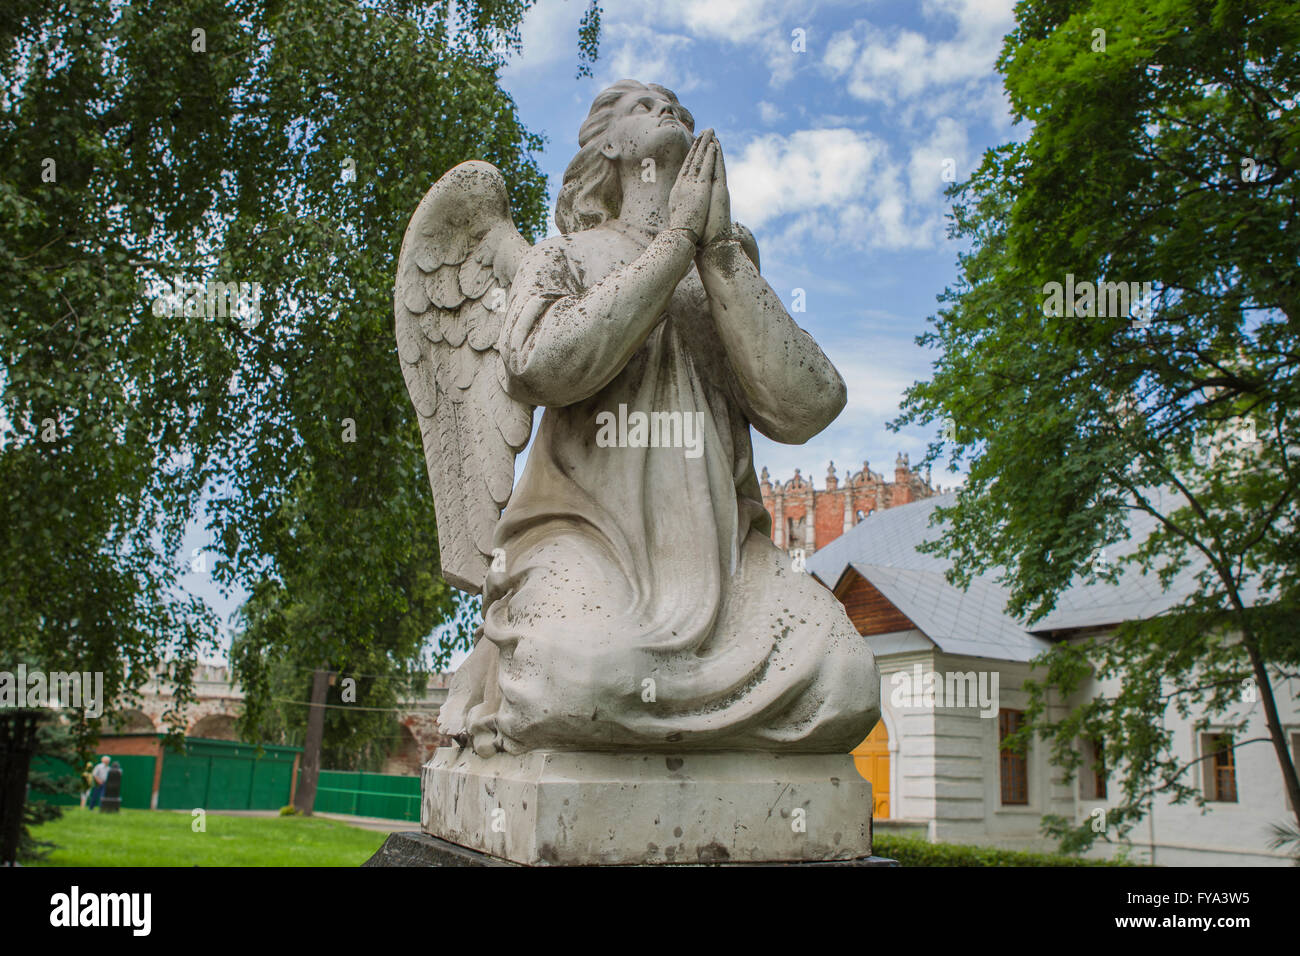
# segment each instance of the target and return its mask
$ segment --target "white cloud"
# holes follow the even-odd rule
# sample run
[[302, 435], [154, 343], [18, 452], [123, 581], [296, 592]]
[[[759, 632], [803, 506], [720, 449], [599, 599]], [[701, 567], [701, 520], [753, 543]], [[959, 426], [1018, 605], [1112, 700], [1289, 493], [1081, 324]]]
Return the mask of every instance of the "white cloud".
[[[736, 218], [754, 227], [769, 227], [765, 242], [782, 251], [834, 242], [854, 248], [902, 250], [936, 248], [946, 233], [945, 161], [958, 181], [969, 176], [976, 158], [970, 144], [970, 123], [986, 119], [995, 127], [1007, 126], [1006, 103], [993, 65], [1012, 20], [1012, 0], [923, 0], [926, 34], [903, 28], [881, 30], [862, 20], [821, 44], [820, 67], [856, 100], [884, 105], [907, 136], [886, 140], [861, 128], [863, 120], [876, 127], [870, 116], [805, 119], [814, 128], [757, 137], [728, 162]], [[760, 114], [768, 124], [773, 114], [760, 102]]]
[[783, 214], [841, 205], [854, 199], [880, 155], [883, 146], [870, 135], [847, 129], [799, 130], [788, 136], [775, 133], [767, 134], [749, 143], [738, 160], [732, 160], [728, 167], [728, 180], [738, 217], [756, 226]]
[[[787, 135], [767, 133], [749, 142], [736, 157], [728, 157], [728, 180], [735, 218], [756, 230], [765, 226], [776, 233], [776, 248], [783, 250], [797, 245], [834, 244], [856, 248], [912, 249], [934, 247], [942, 236], [944, 209], [933, 183], [923, 176], [909, 176], [909, 167], [889, 155], [885, 142], [867, 132], [843, 128], [799, 130]], [[954, 129], [944, 126], [922, 150], [945, 150], [958, 138]], [[923, 169], [927, 159], [924, 151], [912, 163]], [[935, 166], [933, 182], [942, 184]]]
[[[930, 442], [938, 438], [938, 427], [919, 428], [910, 426], [895, 434], [885, 424], [897, 417], [904, 392], [915, 380], [929, 378], [932, 354], [915, 346], [910, 335], [900, 334], [906, 326], [907, 318], [865, 309], [863, 321], [833, 332], [824, 328], [817, 340], [847, 384], [847, 406], [830, 426], [804, 446], [781, 445], [754, 434], [754, 459], [756, 468], [768, 467], [773, 480], [789, 480], [797, 466], [819, 489], [824, 488], [827, 463], [834, 460], [841, 482], [847, 471], [857, 472], [868, 458], [872, 469], [892, 481], [897, 453], [906, 453], [915, 467], [923, 460]], [[948, 488], [963, 483], [964, 471], [949, 473], [946, 458], [935, 464], [931, 482]]]
[[521, 25], [522, 53], [511, 58], [504, 72], [530, 71], [545, 67], [563, 59], [571, 59], [576, 69], [578, 50], [577, 45], [579, 21], [586, 8], [585, 4], [576, 3], [544, 2], [536, 4], [528, 10]]
[[861, 416], [872, 423], [879, 423], [897, 417], [904, 392], [914, 381], [914, 376], [903, 374], [897, 366], [885, 366], [876, 348], [878, 342], [873, 342], [871, 347], [855, 354], [837, 354], [835, 364], [848, 387], [848, 400], [844, 414], [854, 417]]
[[766, 101], [760, 101], [757, 105], [760, 113], [760, 117], [763, 123], [770, 125], [783, 118], [784, 114], [776, 105]]
[[602, 75], [605, 84], [625, 78], [663, 85], [682, 95], [699, 86], [699, 79], [689, 67], [690, 57], [685, 55], [692, 45], [691, 37], [665, 32], [639, 24], [619, 23], [605, 27], [602, 39], [602, 54], [598, 63], [603, 66]]
[[959, 86], [978, 98], [986, 94], [984, 88], [998, 80], [994, 67], [1004, 36], [1013, 24], [1013, 0], [923, 0], [922, 13], [927, 20], [954, 29], [950, 39], [934, 39], [909, 29], [884, 30], [860, 20], [852, 28], [834, 34], [821, 61], [828, 75], [844, 81], [846, 90], [860, 100], [891, 105], [917, 101], [940, 90]]
[[[695, 41], [730, 46], [767, 65], [774, 87], [788, 82], [802, 65], [814, 66], [814, 39], [809, 35], [809, 53], [797, 54], [791, 50], [791, 31], [797, 27], [811, 30], [810, 22], [817, 8], [843, 0], [823, 0], [805, 5], [795, 17], [781, 0], [662, 0], [653, 4], [606, 4], [602, 17], [601, 55], [598, 61], [602, 75], [614, 80], [628, 75], [671, 86], [693, 78], [691, 60], [698, 47]], [[586, 3], [550, 1], [534, 5], [525, 16], [522, 27], [523, 53], [508, 64], [507, 73], [527, 72], [567, 59], [577, 62], [577, 33], [579, 20], [586, 7]]]
[[781, 20], [779, 13], [783, 5], [775, 0], [731, 0], [708, 2], [697, 0], [663, 0], [655, 4], [638, 5], [643, 16], [649, 21], [682, 28], [693, 36], [742, 44], [753, 42], [780, 28]]
[[944, 181], [945, 163], [951, 161], [951, 171], [957, 180], [965, 180], [970, 174], [970, 151], [965, 127], [950, 117], [940, 117], [935, 123], [928, 138], [913, 147], [907, 172], [910, 194], [918, 199], [925, 198], [938, 199], [949, 183]]
[[823, 60], [824, 66], [834, 74], [841, 74], [848, 71], [853, 65], [857, 49], [857, 42], [854, 38], [851, 31], [843, 31], [833, 35], [827, 47]]
[[[649, 22], [678, 29], [698, 39], [727, 43], [750, 50], [768, 68], [770, 86], [779, 87], [789, 83], [800, 68], [812, 64], [815, 35], [811, 22], [816, 9], [824, 4], [812, 3], [803, 5], [794, 15], [789, 12], [789, 4], [774, 0], [728, 0], [709, 2], [697, 0], [667, 0], [654, 6], [646, 5]], [[804, 49], [798, 52], [793, 49], [795, 28], [804, 30]]]

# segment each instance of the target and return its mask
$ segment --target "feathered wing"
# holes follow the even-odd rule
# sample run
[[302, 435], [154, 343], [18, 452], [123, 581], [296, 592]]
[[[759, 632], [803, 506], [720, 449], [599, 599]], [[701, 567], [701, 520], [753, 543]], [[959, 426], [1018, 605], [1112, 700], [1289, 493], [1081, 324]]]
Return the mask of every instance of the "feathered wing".
[[408, 224], [399, 258], [394, 303], [397, 343], [402, 368], [418, 418], [435, 505], [443, 576], [453, 587], [480, 594], [491, 562], [493, 531], [513, 488], [514, 459], [530, 438], [533, 407], [511, 399], [504, 391], [504, 367], [496, 347], [515, 270], [529, 246], [512, 223], [505, 184], [500, 172], [488, 162], [470, 161], [449, 170], [424, 196]]

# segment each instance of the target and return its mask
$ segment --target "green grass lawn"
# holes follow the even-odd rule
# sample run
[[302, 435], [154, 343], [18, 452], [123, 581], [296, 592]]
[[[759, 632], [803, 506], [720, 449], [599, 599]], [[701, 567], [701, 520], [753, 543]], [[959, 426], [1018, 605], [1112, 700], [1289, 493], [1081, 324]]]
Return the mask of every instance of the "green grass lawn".
[[58, 848], [36, 865], [94, 867], [129, 866], [169, 867], [216, 866], [267, 867], [300, 866], [359, 866], [379, 848], [388, 834], [362, 829], [325, 819], [294, 816], [268, 818], [223, 816], [215, 813], [206, 814], [206, 832], [193, 832], [190, 813], [123, 809], [117, 814], [104, 814], [68, 806], [61, 819], [42, 824], [32, 830], [35, 839], [54, 842]]

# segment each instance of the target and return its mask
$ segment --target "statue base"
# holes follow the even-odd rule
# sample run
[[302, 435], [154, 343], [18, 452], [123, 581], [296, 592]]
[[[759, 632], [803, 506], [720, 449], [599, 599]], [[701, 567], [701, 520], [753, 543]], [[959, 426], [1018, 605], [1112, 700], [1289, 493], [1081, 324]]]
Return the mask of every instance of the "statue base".
[[[464, 848], [419, 831], [392, 832], [378, 851], [361, 866], [369, 868], [409, 867], [514, 867], [522, 865]], [[743, 866], [766, 867], [899, 867], [898, 861], [872, 856], [852, 860], [834, 861], [700, 864], [662, 864], [667, 865], [708, 865], [728, 867]]]
[[738, 752], [659, 754], [542, 751], [482, 758], [467, 749], [440, 748], [422, 770], [422, 830], [439, 841], [500, 861], [526, 865], [638, 865], [849, 862], [868, 865], [889, 865], [872, 857], [871, 785], [857, 773], [851, 755]]

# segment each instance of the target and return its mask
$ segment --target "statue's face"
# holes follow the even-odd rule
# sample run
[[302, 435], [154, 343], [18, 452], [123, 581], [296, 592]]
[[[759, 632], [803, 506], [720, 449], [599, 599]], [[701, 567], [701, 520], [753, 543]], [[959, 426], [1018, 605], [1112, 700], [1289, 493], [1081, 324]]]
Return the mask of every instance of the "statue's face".
[[611, 160], [625, 160], [637, 163], [648, 157], [654, 159], [658, 164], [671, 167], [680, 166], [694, 139], [693, 135], [682, 120], [683, 111], [662, 94], [649, 89], [626, 92], [615, 106], [616, 116], [606, 132], [606, 142], [602, 146], [602, 153]]

